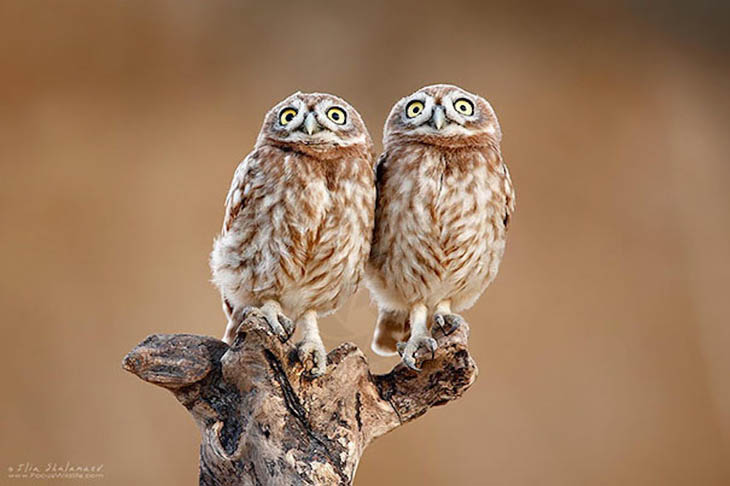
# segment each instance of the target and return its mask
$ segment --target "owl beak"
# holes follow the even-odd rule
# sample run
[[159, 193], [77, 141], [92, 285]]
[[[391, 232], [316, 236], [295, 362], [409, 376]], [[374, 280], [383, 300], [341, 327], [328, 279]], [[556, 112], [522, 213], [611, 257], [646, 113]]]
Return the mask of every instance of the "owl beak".
[[432, 116], [433, 124], [437, 130], [441, 130], [445, 124], [446, 119], [445, 118], [445, 112], [443, 107], [439, 105], [434, 107], [434, 111]]
[[306, 132], [310, 136], [318, 130], [319, 126], [314, 113], [311, 112], [307, 114], [304, 123], [304, 128]]

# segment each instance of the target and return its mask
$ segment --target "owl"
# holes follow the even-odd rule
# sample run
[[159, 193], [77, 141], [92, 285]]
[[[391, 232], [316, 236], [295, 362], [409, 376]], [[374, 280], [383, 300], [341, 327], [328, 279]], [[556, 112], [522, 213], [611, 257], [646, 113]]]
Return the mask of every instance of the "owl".
[[380, 355], [400, 353], [404, 364], [417, 371], [416, 356], [433, 353], [437, 345], [429, 333], [430, 322], [450, 333], [464, 321], [456, 312], [471, 307], [497, 274], [504, 252], [506, 235], [515, 206], [515, 197], [509, 173], [500, 151], [501, 129], [494, 111], [485, 99], [453, 85], [433, 85], [421, 89], [397, 102], [391, 111], [384, 128], [384, 149], [376, 168], [377, 197], [374, 235], [366, 273], [366, 283], [380, 310], [371, 347]]
[[249, 306], [259, 307], [272, 331], [284, 341], [290, 337], [295, 327], [302, 329], [303, 340], [298, 344], [299, 358], [317, 377], [326, 371], [326, 352], [318, 330], [318, 317], [333, 313], [356, 291], [362, 278], [369, 253], [374, 219], [374, 154], [372, 141], [359, 113], [343, 100], [330, 94], [296, 92], [267, 112], [253, 151], [237, 166], [227, 198], [222, 231], [215, 241], [210, 260], [213, 282], [220, 291], [228, 323], [223, 340], [230, 344], [241, 321], [243, 309]]

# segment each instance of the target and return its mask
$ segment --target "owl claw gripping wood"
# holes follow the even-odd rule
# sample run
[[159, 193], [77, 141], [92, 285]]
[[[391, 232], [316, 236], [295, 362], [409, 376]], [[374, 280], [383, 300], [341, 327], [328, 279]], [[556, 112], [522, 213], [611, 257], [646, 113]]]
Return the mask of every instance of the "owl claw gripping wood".
[[311, 363], [314, 377], [324, 374], [327, 363], [326, 352], [319, 334], [317, 318], [335, 311], [358, 289], [370, 249], [375, 198], [372, 141], [359, 113], [343, 100], [332, 95], [316, 93], [295, 93], [274, 107], [266, 116], [254, 149], [236, 169], [226, 201], [226, 210], [221, 234], [215, 241], [210, 260], [214, 283], [220, 290], [228, 324], [223, 340], [230, 344], [235, 336], [244, 308], [251, 306], [259, 307], [271, 331], [283, 341], [289, 340], [296, 326], [303, 328], [303, 340], [298, 347], [301, 363]]
[[501, 130], [493, 109], [484, 98], [452, 85], [436, 85], [426, 87], [400, 100], [393, 108], [385, 125], [383, 154], [379, 158], [376, 173], [377, 198], [374, 237], [367, 272], [367, 284], [380, 310], [372, 344], [375, 353], [386, 355], [400, 354], [406, 367], [417, 369], [416, 362], [434, 351], [428, 327], [430, 321], [447, 336], [463, 325], [463, 318], [453, 312], [471, 307], [496, 276], [504, 251], [508, 223], [514, 210], [515, 198], [509, 172], [500, 152]]

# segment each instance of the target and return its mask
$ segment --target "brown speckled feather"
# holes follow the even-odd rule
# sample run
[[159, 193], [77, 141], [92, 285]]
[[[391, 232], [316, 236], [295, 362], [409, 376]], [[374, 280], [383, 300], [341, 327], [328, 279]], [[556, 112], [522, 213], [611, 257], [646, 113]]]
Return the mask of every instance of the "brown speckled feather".
[[[418, 304], [424, 304], [431, 313], [440, 302], [448, 302], [455, 311], [470, 307], [496, 276], [504, 251], [507, 229], [514, 210], [515, 199], [509, 173], [500, 153], [501, 131], [491, 108], [485, 100], [472, 95], [479, 118], [462, 123], [446, 136], [431, 127], [409, 126], [401, 114], [411, 97], [396, 104], [387, 123], [384, 138], [385, 151], [378, 160], [376, 185], [377, 193], [374, 236], [367, 271], [368, 286], [381, 310], [373, 344], [374, 349], [381, 354], [392, 354], [395, 342], [403, 337], [408, 311]], [[434, 99], [434, 106], [444, 103], [443, 98], [458, 87], [437, 86], [421, 90]]]
[[[220, 290], [230, 317], [231, 310], [272, 300], [279, 303], [286, 314], [295, 320], [308, 310], [324, 316], [340, 307], [358, 288], [369, 252], [373, 225], [374, 185], [372, 142], [357, 112], [339, 98], [328, 95], [298, 93], [278, 105], [268, 114], [255, 148], [236, 169], [226, 200], [226, 210], [221, 234], [216, 240], [211, 257], [213, 280]], [[318, 123], [326, 124], [325, 114], [332, 103], [347, 110], [348, 125], [309, 136], [300, 129], [287, 134], [277, 123], [283, 107], [292, 105], [318, 115]]]

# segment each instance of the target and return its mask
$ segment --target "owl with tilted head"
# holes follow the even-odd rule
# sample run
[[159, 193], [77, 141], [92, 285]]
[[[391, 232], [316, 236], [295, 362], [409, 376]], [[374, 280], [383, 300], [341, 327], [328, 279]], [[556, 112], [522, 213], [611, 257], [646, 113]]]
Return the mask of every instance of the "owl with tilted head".
[[452, 85], [433, 85], [421, 89], [397, 102], [390, 113], [384, 128], [384, 151], [378, 160], [376, 178], [377, 196], [374, 234], [369, 261], [366, 268], [366, 282], [380, 310], [372, 344], [374, 352], [384, 355], [399, 353], [407, 366], [418, 370], [417, 359], [432, 354], [438, 344], [429, 334], [430, 324], [436, 325], [449, 334], [464, 321], [456, 312], [470, 308], [496, 276], [504, 253], [506, 235], [515, 205], [515, 196], [508, 170], [500, 151], [502, 133], [494, 110], [484, 98]]
[[358, 288], [369, 253], [373, 226], [375, 197], [372, 141], [358, 112], [343, 100], [330, 94], [310, 93], [295, 93], [268, 111], [253, 151], [236, 168], [227, 198], [222, 231], [215, 241], [210, 260], [214, 283], [222, 294], [223, 308], [228, 320], [224, 340], [230, 343], [242, 318], [244, 308], [251, 306], [259, 307], [272, 331], [284, 340], [290, 338], [295, 326], [302, 329], [303, 340], [298, 344], [299, 358], [317, 377], [326, 371], [326, 352], [319, 334], [317, 319], [338, 309]]

